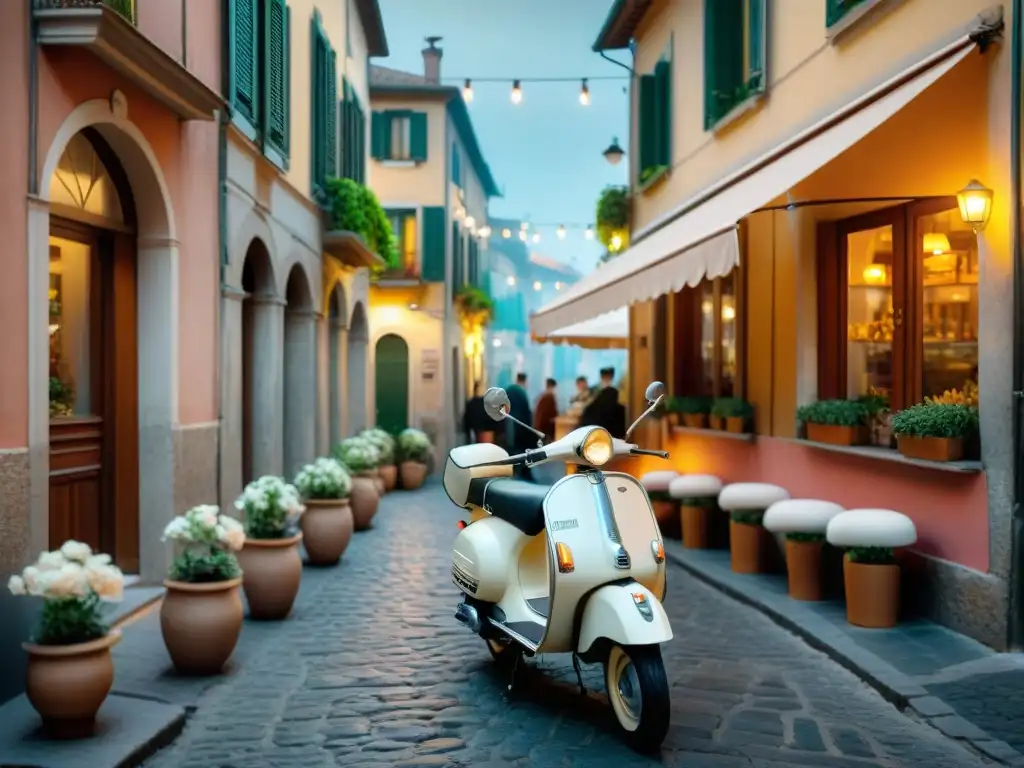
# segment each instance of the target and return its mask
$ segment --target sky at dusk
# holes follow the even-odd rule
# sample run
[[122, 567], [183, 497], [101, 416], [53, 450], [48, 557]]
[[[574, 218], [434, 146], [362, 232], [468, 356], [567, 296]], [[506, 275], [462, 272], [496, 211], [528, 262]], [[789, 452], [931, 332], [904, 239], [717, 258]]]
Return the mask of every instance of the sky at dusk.
[[[540, 227], [541, 241], [530, 248], [573, 265], [580, 272], [590, 272], [603, 249], [596, 241], [585, 241], [582, 227], [593, 222], [597, 197], [607, 184], [625, 184], [627, 162], [613, 167], [601, 155], [614, 136], [626, 147], [628, 118], [627, 73], [590, 50], [612, 2], [608, 0], [380, 0], [391, 56], [385, 59], [372, 59], [374, 63], [421, 74], [423, 69], [421, 52], [427, 35], [443, 36], [442, 82], [461, 87], [464, 78], [509, 78], [501, 83], [475, 82], [470, 112], [481, 146], [504, 198], [491, 200], [491, 216], [528, 219], [551, 227]], [[524, 83], [522, 104], [510, 103], [511, 79], [534, 77], [577, 77], [572, 83]], [[611, 77], [617, 80], [590, 80], [591, 106], [583, 107], [578, 100], [582, 77]], [[569, 229], [564, 241], [557, 240], [555, 226], [564, 222]]]

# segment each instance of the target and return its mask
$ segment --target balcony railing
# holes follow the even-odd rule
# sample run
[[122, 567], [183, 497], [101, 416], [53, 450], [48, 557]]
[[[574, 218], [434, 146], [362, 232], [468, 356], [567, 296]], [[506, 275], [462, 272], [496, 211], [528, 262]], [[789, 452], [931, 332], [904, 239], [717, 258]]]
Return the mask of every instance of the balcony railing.
[[136, 21], [136, 15], [135, 0], [33, 0], [35, 10], [74, 9], [78, 8], [85, 9], [106, 6], [126, 19], [134, 25]]
[[380, 273], [378, 277], [378, 281], [417, 281], [421, 279], [421, 273], [418, 265], [414, 266], [404, 266], [394, 269], [385, 270]]

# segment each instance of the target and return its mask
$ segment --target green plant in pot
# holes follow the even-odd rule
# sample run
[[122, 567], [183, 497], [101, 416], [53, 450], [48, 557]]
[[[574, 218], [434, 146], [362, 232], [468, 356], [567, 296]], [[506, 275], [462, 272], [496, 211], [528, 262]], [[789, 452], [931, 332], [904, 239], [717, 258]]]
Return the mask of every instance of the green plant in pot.
[[397, 447], [400, 464], [399, 468], [402, 486], [406, 490], [413, 490], [420, 487], [424, 482], [428, 471], [429, 461], [434, 450], [433, 445], [428, 435], [423, 431], [413, 428], [408, 428], [400, 433], [397, 440]]
[[298, 472], [294, 483], [303, 498], [306, 509], [301, 518], [301, 528], [308, 562], [313, 565], [328, 566], [337, 564], [349, 543], [354, 529], [354, 520], [349, 500], [352, 484], [351, 477], [341, 462], [334, 458], [322, 457], [306, 465]]
[[753, 406], [743, 398], [733, 397], [717, 398], [713, 401], [710, 410], [711, 428], [736, 433], [744, 433], [754, 413]]
[[849, 446], [862, 445], [868, 442], [869, 431], [868, 422], [869, 408], [862, 402], [857, 400], [835, 399], [816, 402], [797, 408], [797, 420], [805, 426], [807, 439], [812, 442]]
[[899, 452], [910, 458], [940, 462], [958, 461], [964, 457], [964, 443], [978, 433], [979, 421], [978, 409], [968, 405], [920, 403], [892, 415], [892, 429], [897, 438]]
[[892, 448], [892, 439], [890, 399], [887, 391], [879, 389], [870, 388], [868, 393], [859, 397], [858, 401], [866, 407], [871, 436], [871, 442], [879, 447]]
[[699, 396], [681, 396], [671, 398], [668, 402], [666, 410], [672, 414], [678, 414], [682, 421], [684, 426], [691, 428], [707, 428], [712, 405], [712, 398]]
[[381, 494], [378, 484], [379, 477], [378, 468], [381, 463], [381, 454], [375, 443], [364, 437], [356, 436], [344, 440], [335, 447], [334, 454], [352, 474], [350, 501], [356, 531], [366, 530], [371, 526], [372, 520], [378, 510]]
[[377, 450], [379, 455], [379, 462], [377, 471], [386, 492], [393, 490], [397, 484], [397, 467], [395, 463], [396, 441], [394, 437], [384, 429], [378, 427], [362, 431], [359, 436], [371, 442]]

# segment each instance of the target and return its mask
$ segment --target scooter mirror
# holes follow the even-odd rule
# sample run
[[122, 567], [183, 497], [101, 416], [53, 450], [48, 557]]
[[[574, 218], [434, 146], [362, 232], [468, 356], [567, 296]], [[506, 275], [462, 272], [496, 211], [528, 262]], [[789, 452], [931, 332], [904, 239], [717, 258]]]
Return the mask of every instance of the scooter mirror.
[[496, 421], [501, 421], [506, 418], [510, 409], [510, 401], [508, 395], [504, 389], [496, 387], [490, 387], [484, 394], [483, 398], [485, 411], [489, 417]]
[[653, 404], [661, 397], [665, 394], [665, 387], [663, 383], [659, 381], [653, 381], [648, 387], [645, 393], [645, 397], [648, 402]]

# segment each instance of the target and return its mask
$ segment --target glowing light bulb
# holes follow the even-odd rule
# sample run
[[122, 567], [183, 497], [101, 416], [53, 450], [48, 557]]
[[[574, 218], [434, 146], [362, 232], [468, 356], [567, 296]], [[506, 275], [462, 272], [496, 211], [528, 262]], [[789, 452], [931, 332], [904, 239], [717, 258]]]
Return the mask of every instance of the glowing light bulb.
[[492, 343], [495, 348], [498, 348], [502, 346], [502, 340], [499, 338], [495, 338]]
[[540, 281], [536, 281], [533, 283], [533, 287], [535, 291], [540, 291], [542, 287], [542, 285]]
[[723, 306], [721, 313], [723, 320], [728, 322], [734, 320], [736, 316], [736, 310], [731, 306]]
[[464, 223], [466, 227], [472, 229], [475, 225], [475, 218], [472, 216], [468, 216], [464, 219]]
[[581, 89], [579, 97], [580, 104], [584, 106], [589, 106], [591, 102], [590, 94], [587, 79], [583, 78], [581, 86]]
[[612, 236], [610, 242], [610, 246], [611, 250], [616, 251], [620, 250], [622, 246], [622, 239], [620, 235], [616, 234]]
[[508, 275], [507, 282], [506, 280], [508, 286], [515, 286], [516, 282], [516, 281], [515, 277], [510, 275], [509, 277]]
[[594, 236], [592, 226], [588, 225], [584, 233], [585, 240], [592, 240]]
[[564, 240], [566, 236], [566, 229], [564, 225], [559, 225], [557, 232], [557, 236], [560, 240]]
[[539, 243], [541, 238], [540, 234], [538, 233], [534, 233], [532, 237], [533, 244], [534, 243]]
[[508, 228], [504, 228], [502, 231], [502, 237], [505, 239], [509, 239], [511, 236], [511, 232]]
[[483, 238], [488, 238], [492, 234], [492, 230], [489, 225], [485, 225], [480, 228], [478, 235]]
[[554, 286], [556, 291], [560, 291], [562, 286], [561, 282], [556, 282]]
[[466, 79], [462, 92], [463, 97], [466, 102], [472, 102], [473, 98], [473, 91], [470, 79]]
[[519, 233], [519, 239], [524, 242], [527, 240], [527, 234], [526, 230], [521, 230]]
[[523, 98], [522, 90], [520, 80], [514, 80], [510, 98], [512, 103], [517, 105], [521, 103]]

